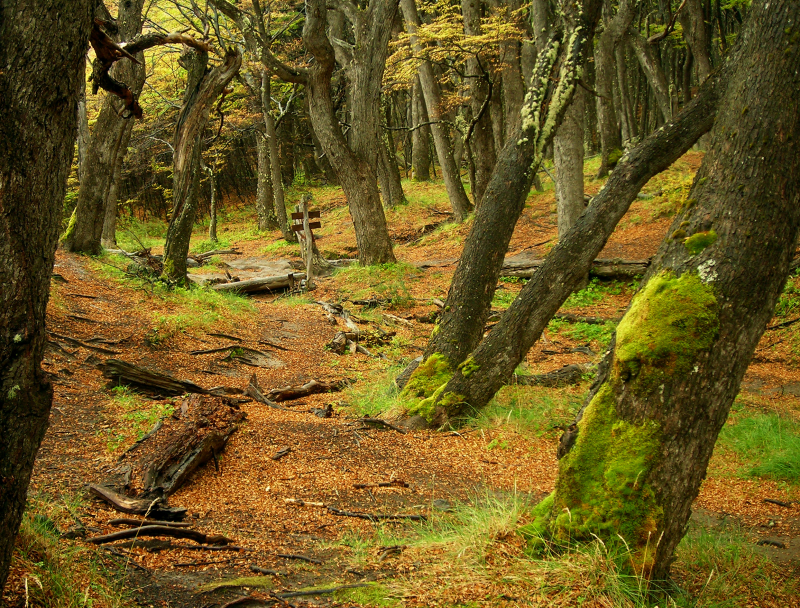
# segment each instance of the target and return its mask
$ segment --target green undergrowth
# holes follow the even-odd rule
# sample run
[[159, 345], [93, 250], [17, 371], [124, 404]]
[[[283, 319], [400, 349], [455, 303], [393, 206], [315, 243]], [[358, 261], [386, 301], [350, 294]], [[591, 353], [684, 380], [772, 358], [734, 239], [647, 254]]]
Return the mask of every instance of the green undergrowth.
[[573, 323], [566, 320], [556, 318], [551, 320], [548, 325], [548, 330], [553, 334], [558, 334], [582, 343], [594, 343], [595, 350], [601, 350], [608, 346], [617, 326], [617, 322], [609, 321], [603, 324], [591, 324], [583, 322]]
[[407, 286], [421, 275], [421, 271], [410, 264], [399, 262], [370, 266], [351, 266], [337, 270], [332, 279], [333, 285], [340, 300], [348, 299], [353, 300], [376, 298], [389, 301], [389, 307], [394, 309], [405, 308], [416, 305]]
[[108, 435], [107, 447], [110, 452], [114, 452], [124, 444], [140, 440], [159, 420], [173, 413], [173, 404], [148, 400], [126, 386], [122, 385], [111, 388], [111, 406], [121, 411], [114, 428], [106, 431]]
[[119, 222], [116, 234], [116, 240], [119, 247], [124, 250], [131, 252], [140, 250], [143, 246], [147, 248], [162, 246], [165, 242], [168, 225], [166, 222], [160, 219], [152, 219], [145, 221], [140, 221], [135, 219], [127, 218]]
[[746, 476], [761, 477], [785, 481], [795, 484], [800, 483], [800, 423], [788, 417], [775, 413], [744, 411], [732, 414], [729, 421], [721, 431], [718, 442], [720, 449], [733, 451], [744, 463], [740, 473]]
[[332, 597], [340, 602], [352, 603], [358, 606], [384, 608], [400, 608], [403, 604], [400, 600], [393, 597], [387, 586], [379, 583], [370, 583], [368, 586], [348, 589], [341, 589], [332, 594]]
[[583, 390], [572, 387], [557, 388], [509, 385], [502, 388], [484, 410], [466, 423], [482, 428], [508, 428], [524, 436], [560, 435], [563, 429], [573, 422], [582, 402]]
[[299, 243], [286, 241], [282, 237], [265, 245], [259, 249], [259, 254], [270, 255], [280, 258], [289, 257], [299, 257], [302, 255]]
[[27, 587], [27, 595], [20, 598], [19, 606], [35, 606], [45, 608], [127, 608], [134, 605], [122, 587], [119, 567], [124, 567], [124, 563], [111, 562], [107, 555], [85, 547], [81, 542], [70, 541], [61, 538], [61, 533], [74, 526], [85, 506], [83, 500], [76, 496], [64, 496], [58, 497], [32, 493], [29, 497], [17, 539], [12, 564], [12, 577], [20, 578], [12, 585], [18, 589]]
[[[381, 606], [381, 600], [412, 596], [424, 605], [487, 607], [501, 605], [530, 606], [611, 606], [618, 608], [730, 608], [767, 602], [771, 605], [783, 605], [797, 593], [797, 582], [777, 566], [755, 552], [747, 538], [737, 528], [706, 529], [691, 522], [688, 533], [679, 546], [673, 572], [677, 585], [664, 581], [649, 581], [631, 566], [636, 560], [624, 544], [612, 545], [593, 537], [585, 542], [548, 543], [546, 550], [535, 555], [528, 551], [522, 532], [529, 522], [534, 499], [527, 494], [480, 491], [465, 502], [453, 504], [450, 513], [433, 510], [430, 519], [423, 523], [378, 525], [373, 533], [347, 532], [333, 545], [343, 551], [350, 566], [360, 571], [388, 568], [408, 574], [383, 579], [374, 596], [361, 598], [364, 606]], [[386, 548], [402, 549], [387, 561]]]
[[404, 370], [403, 366], [392, 366], [385, 370], [370, 373], [368, 379], [354, 383], [341, 392], [341, 405], [350, 413], [358, 417], [366, 416], [371, 417], [376, 417], [388, 411], [395, 406], [399, 392], [394, 379]]

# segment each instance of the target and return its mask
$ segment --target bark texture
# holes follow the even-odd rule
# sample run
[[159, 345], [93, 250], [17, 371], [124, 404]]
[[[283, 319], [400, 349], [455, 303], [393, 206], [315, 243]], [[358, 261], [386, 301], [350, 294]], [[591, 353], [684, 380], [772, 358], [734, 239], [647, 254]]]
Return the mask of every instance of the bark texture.
[[556, 193], [558, 232], [559, 238], [563, 237], [583, 212], [585, 208], [584, 197], [584, 180], [583, 171], [584, 149], [584, 104], [586, 93], [581, 87], [575, 91], [573, 100], [554, 138], [553, 145], [556, 174], [555, 187]]
[[586, 34], [591, 35], [597, 22], [599, 3], [585, 2], [581, 33], [574, 24], [568, 24], [568, 30], [557, 29], [550, 44], [540, 53], [523, 108], [520, 128], [509, 140], [501, 152], [481, 206], [477, 211], [474, 223], [455, 273], [441, 320], [427, 347], [426, 358], [434, 354], [444, 359], [451, 370], [455, 369], [480, 342], [494, 292], [511, 236], [543, 154], [544, 149], [552, 140], [555, 130], [563, 118], [574, 92], [576, 78], [584, 61]]
[[173, 149], [173, 208], [164, 248], [163, 267], [163, 277], [170, 281], [181, 283], [186, 281], [186, 263], [191, 233], [195, 217], [201, 170], [202, 133], [206, 126], [214, 103], [241, 67], [241, 54], [232, 49], [227, 51], [223, 63], [207, 72], [208, 53], [190, 48], [182, 57], [182, 63], [188, 73], [186, 93], [176, 127]]
[[[121, 117], [124, 104], [121, 99], [106, 92], [103, 104], [92, 131], [86, 153], [74, 219], [64, 237], [64, 246], [70, 251], [98, 255], [101, 251], [101, 242], [106, 215], [106, 205], [110, 203], [111, 190], [119, 157], [125, 155], [132, 125], [130, 118]], [[121, 3], [118, 15], [119, 41], [129, 41], [141, 31], [144, 0], [133, 0]], [[145, 81], [145, 69], [142, 52], [136, 57], [143, 63], [138, 65], [127, 59], [117, 62], [113, 68], [113, 78], [126, 84], [136, 98], [140, 93]]]
[[430, 171], [431, 167], [430, 140], [430, 126], [426, 124], [429, 119], [418, 76], [411, 91], [411, 106], [412, 150], [411, 161], [414, 181], [430, 181], [431, 177]]
[[46, 341], [45, 314], [67, 176], [72, 159], [77, 129], [77, 104], [94, 3], [81, 0], [1, 0], [0, 9], [0, 139], [4, 152], [0, 156], [0, 593], [5, 585], [16, 534], [21, 520], [34, 459], [48, 424], [53, 388], [40, 366]]
[[[646, 139], [624, 157], [603, 188], [572, 228], [548, 255], [540, 268], [529, 281], [492, 331], [471, 353], [459, 353], [463, 362], [449, 378], [427, 410], [429, 421], [437, 425], [484, 407], [510, 376], [558, 309], [585, 277], [593, 260], [602, 249], [614, 228], [645, 183], [654, 175], [664, 170], [689, 149], [712, 126], [720, 93], [722, 75], [710, 77], [701, 93], [679, 117]], [[471, 338], [476, 345], [482, 333], [482, 326], [477, 338]]]
[[560, 538], [586, 538], [594, 534], [612, 543], [620, 533], [634, 552], [637, 571], [656, 579], [667, 579], [676, 544], [681, 540], [716, 440], [750, 360], [785, 284], [800, 228], [800, 117], [793, 99], [800, 88], [800, 47], [797, 43], [800, 4], [788, 1], [754, 2], [737, 69], [722, 100], [711, 136], [711, 145], [682, 210], [676, 218], [643, 284], [618, 328], [614, 350], [607, 356], [600, 380], [577, 425], [577, 440], [561, 462], [552, 504], [540, 507], [550, 532]]

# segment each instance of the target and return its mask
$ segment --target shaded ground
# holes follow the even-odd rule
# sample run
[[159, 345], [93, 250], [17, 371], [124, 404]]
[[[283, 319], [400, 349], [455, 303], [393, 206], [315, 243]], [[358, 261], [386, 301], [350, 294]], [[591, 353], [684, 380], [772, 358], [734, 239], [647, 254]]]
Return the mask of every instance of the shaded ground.
[[[552, 489], [555, 477], [557, 433], [519, 433], [512, 427], [482, 427], [463, 434], [421, 432], [405, 433], [364, 427], [341, 407], [338, 394], [323, 394], [288, 402], [289, 412], [249, 402], [242, 405], [248, 420], [232, 437], [216, 468], [208, 464], [169, 503], [187, 507], [194, 527], [233, 538], [241, 552], [122, 548], [132, 595], [143, 606], [209, 606], [243, 595], [240, 589], [197, 595], [197, 585], [226, 576], [252, 576], [251, 565], [282, 573], [270, 578], [277, 590], [377, 580], [415, 566], [387, 559], [358, 570], [343, 539], [373, 535], [375, 524], [361, 519], [335, 516], [323, 507], [287, 503], [287, 499], [320, 503], [343, 510], [382, 514], [430, 515], [461, 501], [471, 501], [496, 493], [527, 495], [533, 500]], [[102, 480], [119, 456], [156, 417], [170, 413], [176, 401], [134, 397], [124, 402], [108, 388], [95, 364], [111, 356], [165, 371], [203, 386], [244, 387], [254, 371], [264, 390], [314, 379], [372, 383], [382, 362], [359, 355], [338, 356], [323, 349], [339, 328], [329, 324], [318, 305], [292, 299], [261, 296], [253, 298], [254, 312], [232, 314], [220, 309], [212, 325], [194, 326], [181, 307], [143, 287], [133, 289], [105, 276], [102, 264], [58, 252], [55, 271], [64, 280], [56, 282], [47, 318], [52, 343], [44, 367], [54, 377], [55, 395], [51, 424], [38, 458], [32, 491], [62, 496]], [[737, 477], [735, 455], [716, 456], [697, 502], [699, 520], [713, 527], [735, 520], [754, 540], [765, 537], [786, 546], [762, 548], [790, 571], [800, 568], [800, 495], [792, 485]], [[407, 325], [352, 307], [365, 330], [380, 323], [400, 336], [389, 356], [396, 364], [420, 354], [432, 326], [414, 318], [435, 311], [430, 298], [444, 298], [455, 265], [447, 264], [422, 270], [410, 269], [399, 287], [369, 281], [369, 276], [348, 284], [364, 294], [343, 293], [341, 280], [321, 279], [313, 298], [329, 301], [372, 295], [404, 298], [404, 305], [389, 312], [410, 320]], [[743, 399], [766, 409], [800, 413], [800, 383], [790, 339], [767, 332], [745, 381]], [[668, 176], [643, 192], [664, 191], [664, 195], [635, 203], [600, 257], [642, 259], [654, 254], [670, 223], [664, 214], [687, 187], [687, 180]], [[433, 203], [425, 216], [398, 212], [389, 219], [398, 258], [408, 263], [457, 257], [470, 226], [441, 225], [447, 206]], [[556, 223], [552, 191], [530, 198], [508, 252], [544, 255], [554, 242]], [[356, 242], [340, 195], [332, 190], [317, 196], [324, 215], [319, 248], [338, 257], [351, 257]], [[598, 345], [549, 331], [526, 357], [528, 372], [543, 373], [573, 362], [590, 362], [596, 355], [569, 351], [585, 343], [596, 354]], [[621, 317], [634, 289], [628, 288], [567, 304], [568, 312], [611, 319]], [[274, 368], [254, 368], [225, 358], [226, 352], [191, 356], [190, 351], [224, 346], [237, 344], [267, 352], [281, 363]], [[107, 522], [118, 514], [95, 500], [76, 516], [95, 533], [113, 531]], [[267, 238], [235, 241], [246, 257], [279, 259], [287, 256], [287, 248], [263, 252]], [[296, 606], [306, 603], [349, 605], [346, 600], [320, 597], [292, 600]], [[354, 483], [403, 482], [401, 487], [355, 489]], [[499, 305], [519, 290], [519, 284], [503, 282]], [[333, 417], [322, 419], [308, 410], [333, 403]], [[678, 170], [697, 168], [700, 156], [687, 154]], [[300, 554], [323, 563], [281, 558], [277, 554]], [[12, 575], [10, 593], [19, 592], [21, 581]], [[278, 461], [271, 458], [283, 447], [292, 450]], [[409, 605], [425, 605], [425, 598], [409, 598]], [[569, 390], [577, 401], [586, 387]], [[786, 507], [764, 502], [765, 498], [792, 504]], [[784, 598], [774, 605], [791, 605], [793, 598]], [[429, 186], [440, 197], [442, 186]]]

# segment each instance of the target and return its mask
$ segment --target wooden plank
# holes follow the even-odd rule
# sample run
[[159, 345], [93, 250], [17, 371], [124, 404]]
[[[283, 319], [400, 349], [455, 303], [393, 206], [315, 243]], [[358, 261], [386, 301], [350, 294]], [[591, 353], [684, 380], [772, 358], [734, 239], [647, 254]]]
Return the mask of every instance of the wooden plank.
[[[314, 211], [308, 211], [308, 219], [319, 219], [321, 216], [321, 211], [316, 210]], [[291, 212], [291, 219], [296, 220], [303, 220], [303, 212]]]
[[[301, 224], [296, 224], [291, 227], [294, 232], [301, 232], [304, 230], [304, 226]], [[309, 222], [309, 229], [316, 229], [321, 228], [321, 222]]]

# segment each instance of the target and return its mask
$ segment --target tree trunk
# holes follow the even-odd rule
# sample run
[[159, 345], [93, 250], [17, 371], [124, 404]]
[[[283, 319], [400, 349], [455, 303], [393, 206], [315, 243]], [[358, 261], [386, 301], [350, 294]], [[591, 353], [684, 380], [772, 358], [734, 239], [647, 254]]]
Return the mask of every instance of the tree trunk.
[[308, 73], [306, 89], [310, 97], [310, 116], [317, 136], [337, 176], [347, 198], [354, 225], [359, 252], [359, 260], [362, 265], [389, 263], [395, 260], [377, 185], [378, 146], [380, 134], [380, 105], [381, 89], [390, 32], [397, 6], [392, 0], [372, 0], [365, 11], [350, 5], [353, 10], [347, 15], [353, 26], [357, 48], [362, 50], [353, 53], [348, 66], [348, 88], [352, 102], [352, 128], [349, 133], [352, 143], [352, 150], [343, 135], [334, 112], [331, 88], [331, 78], [335, 63], [333, 48], [326, 34], [327, 8], [321, 0], [308, 0], [303, 38], [306, 47], [316, 58]]
[[421, 126], [429, 120], [422, 93], [419, 76], [416, 76], [411, 95], [412, 117], [411, 122], [412, 134], [412, 168], [414, 181], [427, 181], [431, 180], [430, 169], [431, 164], [430, 145], [430, 125]]
[[[441, 91], [439, 83], [434, 74], [432, 65], [427, 61], [422, 61], [419, 66], [419, 79], [429, 119], [432, 123], [431, 130], [440, 167], [448, 196], [456, 221], [462, 222], [472, 209], [472, 204], [466, 194], [454, 156], [450, 138], [442, 122], [443, 116], [441, 110]], [[400, 4], [411, 45], [415, 55], [424, 56], [424, 50], [415, 35], [420, 22], [414, 0], [400, 0]]]
[[[84, 174], [80, 184], [75, 216], [63, 238], [64, 246], [70, 251], [98, 255], [101, 251], [101, 243], [105, 214], [105, 206], [108, 200], [118, 155], [124, 155], [126, 151], [122, 144], [130, 127], [127, 119], [121, 117], [123, 104], [119, 98], [106, 93], [100, 113], [93, 128], [87, 152]], [[128, 41], [141, 31], [143, 0], [133, 0], [121, 4], [118, 17], [120, 40]], [[142, 62], [140, 66], [126, 59], [115, 64], [113, 71], [114, 78], [127, 84], [134, 96], [138, 96], [143, 86], [145, 78], [145, 68], [141, 52], [137, 58]]]
[[672, 112], [668, 81], [660, 63], [651, 51], [651, 47], [640, 33], [634, 28], [629, 28], [625, 38], [632, 48], [654, 94], [665, 123], [672, 119]]
[[[441, 320], [426, 349], [426, 359], [436, 358], [448, 370], [454, 370], [480, 342], [491, 305], [491, 301], [514, 228], [540, 163], [544, 149], [552, 140], [555, 130], [561, 122], [574, 93], [577, 68], [584, 60], [584, 36], [573, 35], [575, 24], [568, 22], [553, 33], [556, 38], [563, 36], [567, 43], [557, 46], [555, 39], [540, 54], [522, 112], [523, 121], [520, 128], [503, 149], [481, 206], [476, 212], [474, 225], [467, 240], [453, 279]], [[600, 3], [587, 2], [584, 7], [582, 25], [584, 33], [594, 31]], [[561, 61], [560, 70], [556, 72], [556, 61]], [[549, 87], [558, 87], [555, 95]]]
[[382, 198], [385, 206], [390, 209], [403, 204], [406, 200], [403, 190], [398, 166], [395, 159], [390, 154], [387, 142], [383, 137], [379, 143], [378, 173], [380, 184]]
[[[475, 186], [472, 192], [475, 205], [479, 204], [482, 199], [496, 161], [492, 117], [490, 109], [490, 97], [498, 93], [493, 91], [490, 82], [489, 67], [485, 57], [479, 54], [467, 58], [467, 73], [469, 77], [470, 102], [474, 124], [470, 145], [475, 165]], [[482, 34], [480, 22], [482, 11], [481, 0], [462, 0], [462, 14], [465, 35], [478, 36]]]
[[[584, 278], [591, 264], [640, 190], [650, 178], [668, 167], [691, 147], [713, 124], [722, 81], [727, 72], [708, 79], [701, 93], [679, 117], [649, 137], [625, 156], [604, 187], [570, 231], [561, 239], [491, 332], [471, 354], [460, 351], [461, 365], [451, 366], [452, 376], [440, 377], [436, 397], [424, 405], [427, 421], [438, 425], [458, 417], [466, 411], [474, 412], [483, 408], [511, 375], [558, 309]], [[473, 333], [466, 337], [474, 345], [479, 340], [484, 329], [481, 324], [476, 338]], [[446, 308], [439, 325], [444, 330], [446, 320], [452, 314]], [[417, 403], [406, 411], [422, 407]]]
[[585, 91], [579, 87], [576, 91], [562, 123], [557, 131], [553, 141], [556, 176], [555, 184], [557, 207], [558, 237], [562, 238], [584, 211], [584, 177], [583, 172], [584, 150], [584, 111]]
[[199, 185], [202, 142], [202, 134], [208, 122], [210, 113], [214, 103], [238, 71], [242, 60], [237, 51], [228, 51], [222, 64], [206, 72], [208, 57], [206, 52], [190, 49], [181, 56], [181, 64], [188, 72], [186, 92], [176, 128], [173, 149], [173, 208], [164, 248], [163, 267], [163, 278], [182, 285], [186, 280], [186, 258], [195, 217]]
[[607, 21], [604, 31], [600, 36], [595, 51], [595, 83], [597, 94], [598, 122], [601, 138], [601, 162], [596, 178], [605, 177], [622, 154], [621, 141], [616, 112], [613, 102], [613, 85], [615, 78], [615, 48], [630, 25], [635, 15], [636, 0], [620, 0], [620, 4], [616, 15]]
[[129, 121], [121, 142], [109, 190], [108, 198], [104, 206], [105, 209], [101, 242], [102, 246], [108, 249], [117, 249], [116, 236], [116, 231], [118, 212], [119, 196], [122, 168], [128, 145], [130, 141], [132, 132], [132, 125]]
[[685, 39], [696, 63], [699, 83], [703, 83], [711, 72], [710, 41], [705, 23], [706, 17], [710, 20], [710, 15], [704, 16], [702, 0], [686, 0], [686, 5], [679, 15], [679, 20], [682, 26]]
[[47, 428], [52, 398], [52, 385], [40, 366], [47, 338], [44, 323], [67, 177], [75, 148], [79, 87], [87, 46], [94, 3], [80, 0], [2, 0], [0, 26], [0, 139], [4, 152], [0, 156], [0, 333], [0, 596], [6, 582], [14, 543], [24, 509], [34, 459]]
[[800, 19], [800, 3], [786, 1], [754, 2], [744, 37], [746, 46], [725, 94], [711, 136], [711, 146], [696, 177], [687, 203], [674, 221], [640, 292], [636, 295], [617, 330], [615, 347], [607, 356], [592, 398], [578, 419], [577, 436], [561, 461], [554, 496], [539, 507], [538, 529], [562, 539], [598, 538], [617, 545], [619, 534], [632, 552], [634, 570], [659, 581], [666, 579], [718, 436], [751, 358], [785, 284], [800, 227], [800, 115], [796, 110], [795, 96], [800, 87], [800, 49], [793, 29]]
[[[272, 163], [271, 145], [275, 138], [274, 127], [274, 120], [271, 114], [271, 105], [270, 84], [271, 74], [267, 69], [261, 70], [260, 97], [259, 105], [264, 123], [264, 133], [257, 133], [258, 174], [256, 204], [257, 213], [260, 230], [270, 230], [281, 226], [287, 222], [279, 222], [276, 212], [275, 179], [277, 177], [277, 186], [283, 193], [282, 182], [280, 176], [280, 163]], [[273, 164], [279, 170], [276, 177], [273, 173]], [[268, 123], [272, 123], [271, 136]], [[286, 213], [284, 203], [284, 218]]]

